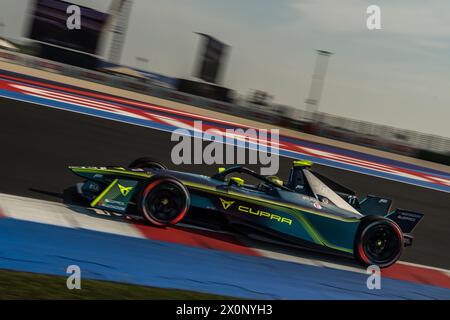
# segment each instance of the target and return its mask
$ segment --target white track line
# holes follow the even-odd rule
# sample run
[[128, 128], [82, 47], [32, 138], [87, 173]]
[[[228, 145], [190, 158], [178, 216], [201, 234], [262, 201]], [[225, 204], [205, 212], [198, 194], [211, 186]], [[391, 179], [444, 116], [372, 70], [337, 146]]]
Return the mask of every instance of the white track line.
[[99, 211], [76, 206], [70, 207], [63, 204], [43, 200], [39, 200], [31, 198], [26, 198], [4, 194], [0, 194], [0, 204], [4, 216], [19, 220], [46, 224], [69, 228], [83, 229], [139, 238], [145, 238], [136, 228], [122, 220], [113, 220], [109, 217], [102, 217]]

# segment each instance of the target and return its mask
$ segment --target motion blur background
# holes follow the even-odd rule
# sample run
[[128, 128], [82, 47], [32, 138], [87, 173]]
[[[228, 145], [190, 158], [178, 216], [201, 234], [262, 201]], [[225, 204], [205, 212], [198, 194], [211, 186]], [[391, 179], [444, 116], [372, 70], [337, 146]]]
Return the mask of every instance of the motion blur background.
[[[448, 13], [450, 2], [435, 0], [432, 4], [414, 0], [406, 2], [351, 0], [342, 1], [320, 0], [250, 0], [246, 1], [192, 0], [80, 0], [69, 2], [50, 0], [2, 0], [0, 4], [0, 59], [75, 77], [94, 81], [223, 112], [251, 118], [313, 134], [450, 165], [450, 117], [448, 84], [450, 79], [449, 46], [450, 26]], [[81, 30], [68, 30], [66, 8], [71, 4], [82, 5]], [[369, 30], [366, 25], [367, 9], [373, 3], [381, 8], [381, 30]]]
[[[0, 143], [3, 147], [0, 190], [0, 298], [72, 296], [63, 281], [56, 286], [57, 296], [47, 284], [35, 285], [42, 274], [66, 276], [67, 263], [80, 265], [84, 278], [256, 299], [448, 299], [450, 295], [450, 261], [448, 252], [450, 189], [449, 63], [450, 2], [410, 0], [68, 0], [0, 0]], [[149, 154], [173, 168], [171, 132], [182, 127], [193, 133], [196, 120], [225, 136], [225, 128], [280, 128], [280, 179], [287, 178], [293, 159], [303, 158], [315, 162], [315, 171], [355, 191], [360, 200], [370, 193], [392, 201], [395, 207], [426, 214], [414, 234], [414, 245], [407, 249], [399, 262], [383, 271], [383, 290], [368, 290], [365, 270], [351, 260], [277, 243], [268, 243], [242, 235], [183, 223], [163, 229], [88, 206], [73, 192], [80, 179], [67, 170], [68, 165], [127, 166], [132, 160]], [[211, 176], [218, 172], [218, 163], [210, 165], [186, 164], [176, 165], [176, 170]], [[366, 25], [373, 5], [380, 9], [380, 29], [370, 30]], [[67, 28], [73, 14], [73, 5], [80, 9], [80, 29]], [[136, 286], [125, 293], [106, 289], [112, 297], [133, 298]], [[11, 274], [11, 270], [34, 273], [25, 277]], [[98, 290], [100, 298], [105, 298], [105, 289]], [[24, 280], [11, 286], [16, 276]], [[88, 298], [85, 289], [78, 297]]]

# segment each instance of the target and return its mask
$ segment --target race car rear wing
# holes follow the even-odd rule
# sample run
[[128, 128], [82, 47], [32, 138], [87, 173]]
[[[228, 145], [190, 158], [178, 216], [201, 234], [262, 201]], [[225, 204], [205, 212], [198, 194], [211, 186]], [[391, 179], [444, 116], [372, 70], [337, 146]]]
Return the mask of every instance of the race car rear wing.
[[391, 211], [392, 200], [385, 198], [380, 197], [371, 195], [369, 195], [359, 202], [357, 208], [362, 214], [367, 215], [371, 215], [384, 216], [388, 215]]
[[397, 223], [404, 234], [408, 234], [412, 232], [413, 230], [424, 216], [424, 214], [411, 211], [402, 209], [396, 209], [395, 211], [385, 216], [388, 218], [392, 220]]

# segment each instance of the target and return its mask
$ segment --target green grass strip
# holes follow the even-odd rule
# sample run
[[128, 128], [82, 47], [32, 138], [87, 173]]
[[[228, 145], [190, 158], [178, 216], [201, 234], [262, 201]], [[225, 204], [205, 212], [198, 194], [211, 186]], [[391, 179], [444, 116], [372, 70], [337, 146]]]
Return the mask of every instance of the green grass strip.
[[31, 300], [35, 299], [44, 300], [52, 299], [73, 300], [161, 300], [194, 300], [201, 299], [206, 300], [229, 299], [234, 299], [229, 297], [197, 292], [174, 289], [167, 289], [95, 280], [81, 279], [81, 290], [69, 290], [66, 285], [67, 277], [32, 273], [11, 271], [2, 269], [0, 272], [0, 300], [11, 300], [18, 299]]

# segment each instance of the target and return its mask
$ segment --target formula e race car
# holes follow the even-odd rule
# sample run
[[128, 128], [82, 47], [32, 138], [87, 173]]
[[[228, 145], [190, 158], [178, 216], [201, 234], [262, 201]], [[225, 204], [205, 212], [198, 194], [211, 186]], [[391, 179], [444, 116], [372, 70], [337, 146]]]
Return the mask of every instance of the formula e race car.
[[70, 167], [71, 171], [86, 180], [76, 185], [77, 193], [90, 202], [91, 207], [129, 216], [140, 216], [153, 225], [163, 227], [176, 224], [180, 221], [219, 226], [252, 236], [316, 250], [352, 256], [365, 266], [376, 265], [382, 268], [389, 266], [398, 260], [404, 247], [412, 245], [411, 233], [424, 214], [400, 209], [390, 211], [392, 200], [370, 195], [360, 201], [353, 191], [312, 170], [312, 163], [304, 160], [294, 161], [286, 182], [274, 176], [262, 176], [247, 168], [240, 166], [219, 169], [218, 174], [207, 176], [170, 170], [160, 163], [147, 158], [136, 159], [127, 167]]

